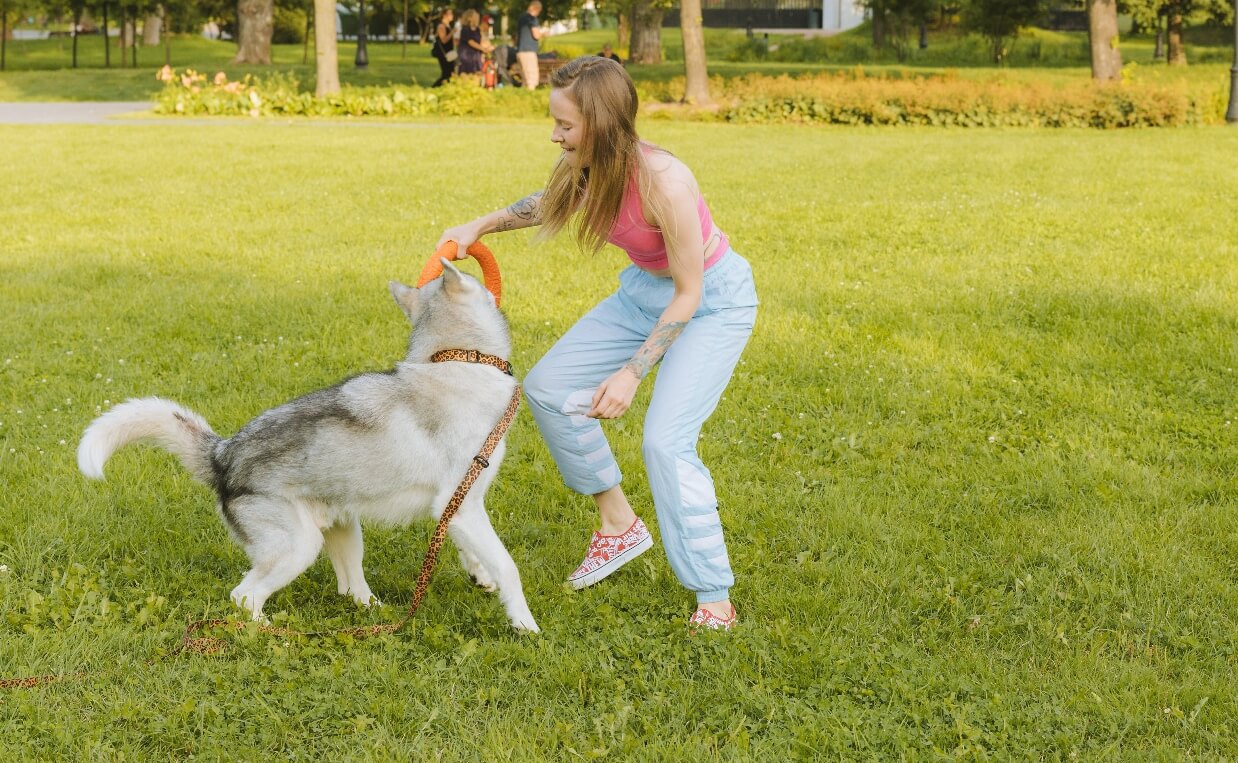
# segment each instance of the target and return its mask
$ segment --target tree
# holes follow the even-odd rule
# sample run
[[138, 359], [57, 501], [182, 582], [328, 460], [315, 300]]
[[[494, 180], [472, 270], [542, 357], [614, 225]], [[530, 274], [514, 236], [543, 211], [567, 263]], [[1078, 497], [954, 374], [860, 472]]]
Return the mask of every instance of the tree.
[[636, 64], [654, 64], [662, 62], [661, 38], [661, 30], [664, 14], [669, 4], [668, 0], [634, 0], [631, 12], [632, 19], [629, 58], [630, 62]]
[[701, 0], [681, 0], [680, 23], [684, 54], [685, 74], [685, 88], [684, 101], [701, 106], [712, 105], [709, 90], [707, 66], [704, 44], [702, 23]]
[[1186, 19], [1205, 15], [1209, 18], [1225, 25], [1233, 12], [1226, 0], [1124, 0], [1122, 8], [1143, 26], [1159, 26], [1162, 16], [1166, 19], [1167, 64], [1175, 66], [1183, 66], [1187, 64], [1187, 58], [1183, 36]]
[[1019, 29], [1032, 23], [1042, 16], [1045, 8], [1044, 0], [969, 0], [962, 8], [962, 19], [964, 27], [983, 35], [989, 43], [993, 63], [1002, 63], [1009, 53], [1009, 45], [1017, 37]]
[[156, 4], [153, 9], [149, 10], [143, 24], [143, 45], [149, 47], [154, 47], [160, 44], [165, 10], [162, 4]]
[[101, 30], [105, 55], [105, 68], [110, 68], [110, 47], [108, 31], [108, 18], [109, 4], [108, 0], [101, 0], [102, 25]]
[[0, 0], [0, 71], [4, 71], [6, 67], [7, 42], [9, 35], [10, 6], [8, 0]]
[[[237, 5], [238, 37], [238, 51], [232, 63], [241, 64], [247, 63], [269, 65], [271, 61], [271, 42], [274, 26], [274, 0], [238, 0]], [[328, 27], [334, 36], [334, 23]]]
[[340, 88], [335, 16], [336, 10], [335, 0], [314, 0], [314, 17], [316, 68], [316, 96], [322, 97], [340, 92]]
[[911, 49], [912, 32], [918, 32], [920, 28], [941, 6], [934, 0], [862, 0], [862, 5], [870, 10], [872, 18], [874, 47], [881, 48], [888, 43], [892, 44], [899, 61], [905, 60]]
[[1120, 79], [1121, 74], [1121, 56], [1118, 45], [1117, 6], [1116, 0], [1087, 0], [1088, 27], [1092, 78], [1098, 81], [1108, 81]]

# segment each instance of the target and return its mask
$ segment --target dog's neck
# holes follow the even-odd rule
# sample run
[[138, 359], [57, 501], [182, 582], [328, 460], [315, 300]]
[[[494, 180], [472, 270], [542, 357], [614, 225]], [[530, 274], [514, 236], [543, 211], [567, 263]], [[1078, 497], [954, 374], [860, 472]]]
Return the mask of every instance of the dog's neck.
[[512, 367], [510, 362], [502, 358], [475, 350], [448, 349], [436, 352], [430, 356], [430, 362], [434, 363], [443, 362], [464, 362], [477, 363], [491, 366], [500, 370], [509, 376], [513, 375]]

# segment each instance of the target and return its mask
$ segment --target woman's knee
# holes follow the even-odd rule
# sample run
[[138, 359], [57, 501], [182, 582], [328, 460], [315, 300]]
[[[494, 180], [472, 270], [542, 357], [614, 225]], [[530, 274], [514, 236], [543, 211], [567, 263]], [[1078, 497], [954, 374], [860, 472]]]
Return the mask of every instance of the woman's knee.
[[642, 445], [642, 452], [646, 463], [672, 463], [686, 451], [691, 452], [693, 448], [684, 435], [668, 427], [655, 425], [655, 426], [646, 425]]
[[530, 370], [523, 380], [524, 393], [529, 402], [551, 410], [558, 410], [561, 406], [565, 393], [555, 381], [553, 369], [539, 363]]

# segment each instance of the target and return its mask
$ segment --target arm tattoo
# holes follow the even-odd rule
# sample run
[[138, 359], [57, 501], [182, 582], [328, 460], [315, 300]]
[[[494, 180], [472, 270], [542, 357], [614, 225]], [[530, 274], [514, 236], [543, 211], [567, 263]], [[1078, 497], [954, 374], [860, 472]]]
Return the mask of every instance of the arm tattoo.
[[631, 360], [626, 363], [624, 367], [636, 375], [638, 379], [643, 379], [661, 359], [665, 353], [687, 325], [687, 321], [671, 321], [657, 324], [645, 342], [638, 350]]
[[[510, 205], [506, 211], [511, 216], [500, 221], [496, 227], [499, 232], [540, 222], [540, 202], [543, 192], [538, 191]], [[526, 225], [516, 226], [517, 221], [526, 221]]]

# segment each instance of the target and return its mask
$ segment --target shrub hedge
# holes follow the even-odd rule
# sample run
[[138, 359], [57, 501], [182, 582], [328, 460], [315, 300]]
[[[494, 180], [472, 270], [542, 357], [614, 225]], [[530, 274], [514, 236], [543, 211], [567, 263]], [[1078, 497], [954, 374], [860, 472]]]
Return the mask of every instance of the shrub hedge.
[[914, 125], [965, 127], [1072, 127], [1111, 128], [1176, 126], [1219, 121], [1214, 99], [1200, 98], [1180, 88], [1132, 82], [1105, 84], [1082, 81], [1057, 87], [1039, 83], [1015, 83], [1001, 80], [979, 81], [950, 76], [908, 77], [859, 77], [836, 74], [821, 74], [798, 77], [742, 77], [726, 84], [727, 104], [719, 113], [724, 120], [741, 123], [788, 122], [831, 124]]
[[[778, 123], [976, 127], [1069, 127], [1114, 128], [1174, 126], [1220, 122], [1224, 99], [1174, 86], [1130, 81], [1105, 85], [1084, 81], [1056, 87], [1044, 84], [970, 80], [948, 74], [927, 76], [872, 75], [857, 71], [792, 77], [751, 75], [734, 79], [712, 78], [711, 91], [720, 104], [717, 109], [655, 109], [660, 116], [741, 123]], [[304, 90], [294, 76], [284, 74], [229, 82], [221, 72], [212, 79], [191, 69], [179, 74], [165, 67], [159, 75], [167, 83], [158, 100], [156, 112], [172, 115], [371, 117], [468, 116], [485, 117], [538, 117], [547, 114], [547, 92], [509, 88], [487, 91], [464, 77], [434, 90], [413, 85], [345, 89], [337, 95], [319, 98]], [[638, 83], [643, 103], [678, 102], [684, 87], [681, 79], [665, 83]]]

